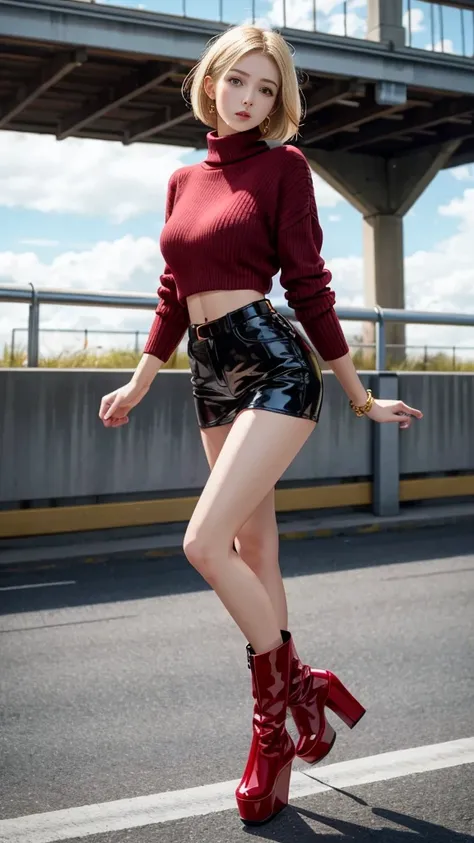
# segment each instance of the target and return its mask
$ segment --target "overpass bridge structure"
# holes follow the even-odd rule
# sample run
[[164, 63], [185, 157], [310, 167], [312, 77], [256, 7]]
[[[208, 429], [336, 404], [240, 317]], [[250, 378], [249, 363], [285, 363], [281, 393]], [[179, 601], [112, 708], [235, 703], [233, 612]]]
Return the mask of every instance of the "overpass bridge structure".
[[[306, 103], [306, 118], [296, 145], [302, 147], [312, 168], [346, 198], [363, 216], [366, 306], [404, 308], [403, 217], [440, 169], [474, 161], [474, 54], [455, 55], [413, 48], [403, 25], [403, 0], [367, 0], [367, 37], [357, 38], [278, 26], [280, 33], [293, 45]], [[128, 145], [139, 142], [205, 148], [208, 128], [198, 123], [181, 94], [181, 82], [203, 52], [208, 41], [239, 21], [205, 20], [79, 0], [0, 0], [0, 129], [52, 134], [60, 141], [72, 137], [112, 140]], [[444, 0], [442, 6], [458, 8], [464, 31], [471, 30], [474, 53], [474, 0]], [[404, 344], [404, 324], [388, 325], [388, 343]], [[366, 341], [373, 341], [373, 326], [367, 325]]]

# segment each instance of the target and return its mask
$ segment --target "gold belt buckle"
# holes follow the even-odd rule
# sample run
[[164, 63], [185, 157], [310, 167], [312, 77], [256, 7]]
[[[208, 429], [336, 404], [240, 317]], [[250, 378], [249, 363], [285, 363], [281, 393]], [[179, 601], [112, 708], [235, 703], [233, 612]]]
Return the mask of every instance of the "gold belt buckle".
[[197, 325], [195, 331], [196, 329], [196, 335], [198, 340], [201, 341], [205, 339], [207, 338], [205, 337], [201, 337], [200, 334], [200, 327], [201, 329], [202, 325]]

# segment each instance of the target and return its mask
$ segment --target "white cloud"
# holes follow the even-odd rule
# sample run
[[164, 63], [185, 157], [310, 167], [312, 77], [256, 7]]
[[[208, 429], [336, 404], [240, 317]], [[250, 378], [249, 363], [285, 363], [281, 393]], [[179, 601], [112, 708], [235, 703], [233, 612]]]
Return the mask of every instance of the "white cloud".
[[461, 181], [474, 181], [474, 165], [462, 165], [450, 169], [450, 173], [456, 180]]
[[338, 204], [344, 201], [343, 197], [333, 188], [319, 176], [316, 173], [312, 172], [313, 185], [314, 187], [316, 200], [318, 207], [334, 207]]
[[446, 53], [451, 54], [455, 53], [454, 45], [452, 40], [448, 39], [443, 39], [435, 43], [433, 48], [432, 43], [428, 43], [425, 47], [426, 50], [433, 50], [437, 52], [442, 52]]
[[[164, 263], [156, 240], [148, 237], [135, 238], [129, 235], [114, 241], [97, 242], [91, 249], [81, 252], [67, 251], [50, 261], [41, 260], [34, 252], [0, 252], [0, 276], [7, 283], [26, 285], [31, 281], [35, 286], [94, 291], [118, 291], [122, 290], [148, 293], [152, 299], [156, 294], [158, 279]], [[148, 331], [153, 315], [152, 310], [124, 310], [116, 308], [100, 308], [42, 305], [40, 311], [40, 328], [73, 328], [79, 331], [88, 328], [116, 329], [121, 328]], [[27, 305], [15, 304], [2, 305], [0, 320], [0, 343], [10, 342], [12, 328], [27, 326]], [[41, 350], [45, 347], [56, 350], [73, 344], [76, 348], [80, 335], [70, 339], [65, 335], [45, 335], [41, 339]], [[123, 345], [124, 339], [104, 336], [99, 340], [104, 346]], [[22, 343], [26, 345], [26, 335], [22, 335]]]
[[336, 214], [330, 214], [328, 220], [329, 218], [329, 222], [333, 222], [335, 223], [341, 221], [341, 216]]
[[[327, 32], [331, 34], [344, 35], [347, 26], [347, 35], [355, 37], [365, 35], [366, 20], [358, 16], [354, 10], [366, 6], [366, 0], [353, 0], [346, 15], [344, 16], [342, 0], [317, 0], [317, 31]], [[304, 30], [314, 30], [314, 0], [294, 0], [290, 3], [286, 0], [274, 0], [266, 16], [258, 21], [259, 25], [282, 26], [284, 21], [284, 8], [283, 4], [285, 1], [286, 23], [287, 27]]]
[[333, 14], [329, 19], [329, 33], [337, 35], [345, 35], [347, 30], [347, 35], [351, 37], [361, 37], [365, 34], [366, 22], [363, 18], [359, 17], [355, 12], [348, 12], [346, 16], [342, 13]]
[[63, 288], [120, 290], [127, 289], [146, 291], [150, 289], [148, 283], [143, 284], [143, 276], [156, 271], [158, 260], [162, 262], [157, 240], [147, 237], [135, 238], [129, 234], [117, 240], [97, 242], [92, 249], [83, 252], [67, 251], [48, 262], [43, 261], [33, 252], [16, 253], [11, 251], [0, 253], [0, 275], [20, 284], [31, 282], [39, 285]]
[[418, 8], [412, 8], [409, 13], [408, 10], [403, 16], [403, 25], [408, 32], [411, 24], [411, 30], [412, 34], [421, 32], [425, 29], [423, 24], [424, 18], [424, 11]]
[[271, 26], [282, 26], [285, 20], [283, 3], [285, 2], [286, 22], [286, 27], [291, 28], [305, 30], [313, 30], [313, 7], [312, 0], [292, 0], [291, 4], [287, 3], [286, 0], [274, 0], [271, 7], [268, 12], [265, 20]]
[[182, 147], [136, 144], [129, 146], [103, 141], [71, 138], [60, 142], [49, 136], [3, 132], [0, 136], [0, 206], [28, 208], [45, 212], [68, 213], [106, 217], [118, 223], [149, 211], [156, 212], [164, 207], [167, 184], [171, 173], [182, 164], [180, 157], [188, 151]]

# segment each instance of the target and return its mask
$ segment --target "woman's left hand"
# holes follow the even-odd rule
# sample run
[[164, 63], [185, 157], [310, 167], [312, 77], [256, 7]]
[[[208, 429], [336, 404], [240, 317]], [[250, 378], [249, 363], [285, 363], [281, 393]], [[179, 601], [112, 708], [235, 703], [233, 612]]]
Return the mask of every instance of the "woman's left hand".
[[412, 422], [413, 418], [419, 419], [423, 418], [423, 414], [420, 410], [408, 406], [403, 401], [379, 399], [375, 398], [370, 411], [366, 413], [367, 417], [376, 422], [382, 423], [389, 422], [394, 422], [399, 423], [401, 429], [405, 429], [409, 428]]

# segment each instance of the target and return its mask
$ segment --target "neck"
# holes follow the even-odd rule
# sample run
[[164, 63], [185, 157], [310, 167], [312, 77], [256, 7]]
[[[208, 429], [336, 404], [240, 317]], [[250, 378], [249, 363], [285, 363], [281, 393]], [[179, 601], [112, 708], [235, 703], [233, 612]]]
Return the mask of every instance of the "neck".
[[261, 139], [261, 129], [257, 126], [252, 129], [227, 135], [223, 135], [219, 136], [216, 131], [212, 131], [207, 134], [208, 155], [204, 163], [210, 166], [220, 166], [232, 164], [254, 156], [268, 149], [267, 144]]

